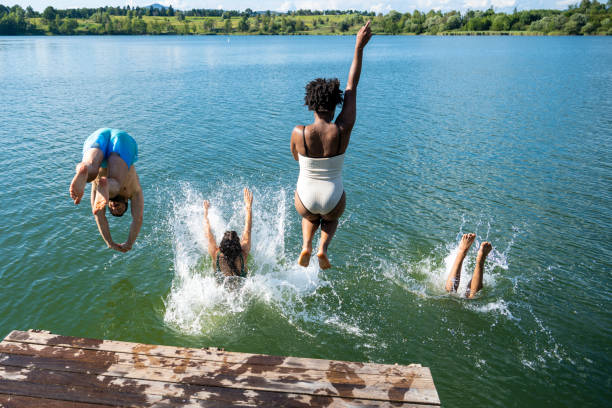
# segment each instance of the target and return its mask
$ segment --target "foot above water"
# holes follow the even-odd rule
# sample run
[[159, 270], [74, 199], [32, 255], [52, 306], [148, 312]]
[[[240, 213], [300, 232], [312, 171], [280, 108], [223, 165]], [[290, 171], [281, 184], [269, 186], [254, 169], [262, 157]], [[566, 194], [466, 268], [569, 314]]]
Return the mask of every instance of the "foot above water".
[[70, 195], [73, 200], [75, 204], [79, 204], [84, 194], [84, 191], [87, 180], [88, 171], [87, 166], [83, 163], [79, 163], [76, 168], [76, 173], [71, 183], [69, 191], [70, 191]]
[[462, 251], [467, 251], [471, 246], [475, 239], [476, 235], [473, 233], [469, 233], [467, 234], [463, 234], [459, 245], [459, 249]]
[[311, 255], [311, 251], [306, 250], [308, 249], [303, 249], [300, 255], [298, 260], [298, 264], [303, 267], [308, 267], [308, 266], [310, 262]]
[[331, 268], [331, 264], [327, 256], [327, 254], [320, 252], [317, 255], [317, 256], [319, 260], [319, 267], [324, 270], [327, 269]]
[[492, 249], [492, 245], [490, 242], [486, 241], [485, 241], [483, 242], [482, 242], [480, 247], [478, 256], [479, 255], [486, 257], [490, 252]]

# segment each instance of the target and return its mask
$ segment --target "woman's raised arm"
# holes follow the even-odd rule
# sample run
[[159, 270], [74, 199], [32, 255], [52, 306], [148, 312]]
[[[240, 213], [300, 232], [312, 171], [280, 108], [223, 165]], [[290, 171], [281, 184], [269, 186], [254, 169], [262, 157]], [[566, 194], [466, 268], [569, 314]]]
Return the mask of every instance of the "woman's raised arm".
[[253, 193], [245, 186], [244, 191], [245, 213], [246, 211], [245, 224], [244, 231], [242, 236], [241, 243], [242, 250], [246, 257], [250, 251], [251, 247], [251, 240], [252, 218], [252, 211]]
[[211, 229], [210, 223], [208, 217], [208, 211], [210, 204], [208, 200], [204, 200], [203, 207], [204, 205], [205, 232], [208, 242], [208, 251], [210, 255], [214, 262], [218, 249], [214, 236]]
[[363, 52], [364, 47], [366, 46], [372, 35], [370, 27], [371, 21], [368, 21], [359, 31], [356, 36], [356, 41], [354, 55], [350, 70], [347, 84], [345, 90], [343, 108], [336, 121], [342, 133], [350, 132], [356, 120], [356, 90], [360, 77], [362, 64]]

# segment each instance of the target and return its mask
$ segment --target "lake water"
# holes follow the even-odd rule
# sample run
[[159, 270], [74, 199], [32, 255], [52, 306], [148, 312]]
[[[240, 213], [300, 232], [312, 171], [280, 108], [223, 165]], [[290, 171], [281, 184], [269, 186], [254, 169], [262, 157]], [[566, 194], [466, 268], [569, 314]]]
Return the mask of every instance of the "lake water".
[[[315, 77], [339, 77], [344, 87], [352, 55], [352, 37], [218, 37], [0, 37], [0, 281], [0, 337], [15, 329], [40, 328], [67, 335], [194, 347], [219, 346], [234, 351], [386, 363], [418, 363], [430, 367], [442, 402], [447, 407], [518, 407], [605, 406], [612, 398], [612, 38], [406, 37], [374, 37], [366, 50], [358, 97], [358, 116], [346, 158], [344, 178], [348, 206], [329, 252], [334, 268], [323, 272], [313, 263], [306, 270], [295, 265], [301, 243], [300, 220], [291, 203], [299, 169], [289, 153], [289, 136], [294, 125], [310, 123], [312, 116], [303, 105], [304, 84]], [[145, 193], [145, 222], [136, 245], [127, 255], [108, 250], [99, 236], [88, 203], [89, 186], [82, 204], [75, 208], [67, 192], [85, 138], [100, 126], [126, 129], [139, 143], [138, 171]], [[218, 237], [227, 228], [243, 231], [242, 189], [251, 186], [255, 196], [251, 275], [238, 290], [229, 290], [215, 281], [204, 246], [202, 199], [212, 201], [211, 222]], [[473, 270], [477, 245], [487, 239], [495, 247], [486, 264], [483, 290], [475, 301], [444, 293], [444, 282], [461, 233], [477, 232], [477, 240], [464, 264], [463, 289]], [[115, 241], [124, 242], [131, 217], [109, 220]]]

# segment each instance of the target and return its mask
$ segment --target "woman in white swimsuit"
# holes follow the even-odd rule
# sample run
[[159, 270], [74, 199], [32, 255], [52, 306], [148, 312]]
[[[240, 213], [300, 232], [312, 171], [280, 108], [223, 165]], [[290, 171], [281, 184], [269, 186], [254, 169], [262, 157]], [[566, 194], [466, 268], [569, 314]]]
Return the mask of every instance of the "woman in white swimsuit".
[[[299, 162], [300, 170], [295, 196], [295, 206], [302, 219], [303, 245], [298, 262], [301, 266], [308, 267], [312, 251], [312, 241], [317, 228], [321, 225], [321, 240], [319, 249], [317, 254], [320, 268], [325, 269], [332, 267], [326, 252], [338, 225], [338, 220], [345, 210], [346, 198], [342, 182], [342, 170], [344, 155], [349, 143], [351, 131], [356, 120], [356, 90], [361, 71], [363, 50], [372, 35], [369, 20], [357, 33], [354, 56], [343, 98], [338, 79], [315, 79], [306, 86], [305, 105], [314, 112], [314, 123], [306, 126], [296, 126], [292, 133], [290, 146], [294, 159]], [[343, 103], [343, 107], [335, 122], [333, 122], [336, 106]]]

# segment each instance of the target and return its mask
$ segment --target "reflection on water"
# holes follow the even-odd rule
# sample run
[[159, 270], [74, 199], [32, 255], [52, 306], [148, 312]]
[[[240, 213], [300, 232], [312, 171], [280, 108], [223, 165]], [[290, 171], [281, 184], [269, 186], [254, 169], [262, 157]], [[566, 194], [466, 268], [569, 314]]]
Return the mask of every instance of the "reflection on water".
[[[298, 171], [287, 146], [292, 127], [313, 120], [303, 103], [303, 86], [314, 77], [338, 77], [344, 85], [352, 54], [352, 37], [233, 37], [229, 44], [223, 37], [42, 37], [0, 38], [0, 67], [2, 119], [0, 130], [0, 259], [1, 336], [14, 329], [41, 328], [68, 335], [187, 346], [221, 346], [229, 350], [390, 363], [420, 363], [431, 368], [442, 401], [449, 406], [602, 406], [612, 398], [609, 381], [611, 235], [612, 47], [610, 38], [503, 38], [374, 37], [366, 52], [358, 99], [358, 115], [343, 171], [348, 206], [329, 252], [334, 268], [321, 272], [315, 262], [306, 270], [295, 265], [301, 243], [300, 222], [291, 202]], [[138, 171], [145, 193], [145, 223], [133, 250], [126, 255], [108, 251], [100, 238], [86, 202], [75, 208], [66, 193], [85, 138], [98, 127], [127, 129], [139, 143]], [[250, 276], [232, 290], [215, 278], [204, 242], [202, 199], [212, 200], [211, 221], [218, 238], [225, 229], [242, 230], [244, 219], [241, 191], [246, 184], [255, 194]], [[445, 294], [444, 283], [462, 233], [475, 232], [478, 237], [466, 259], [458, 296]], [[472, 302], [461, 297], [472, 273], [478, 244], [490, 240], [494, 248], [485, 266], [484, 288]], [[113, 238], [122, 242], [129, 229], [129, 217], [110, 220]]]

